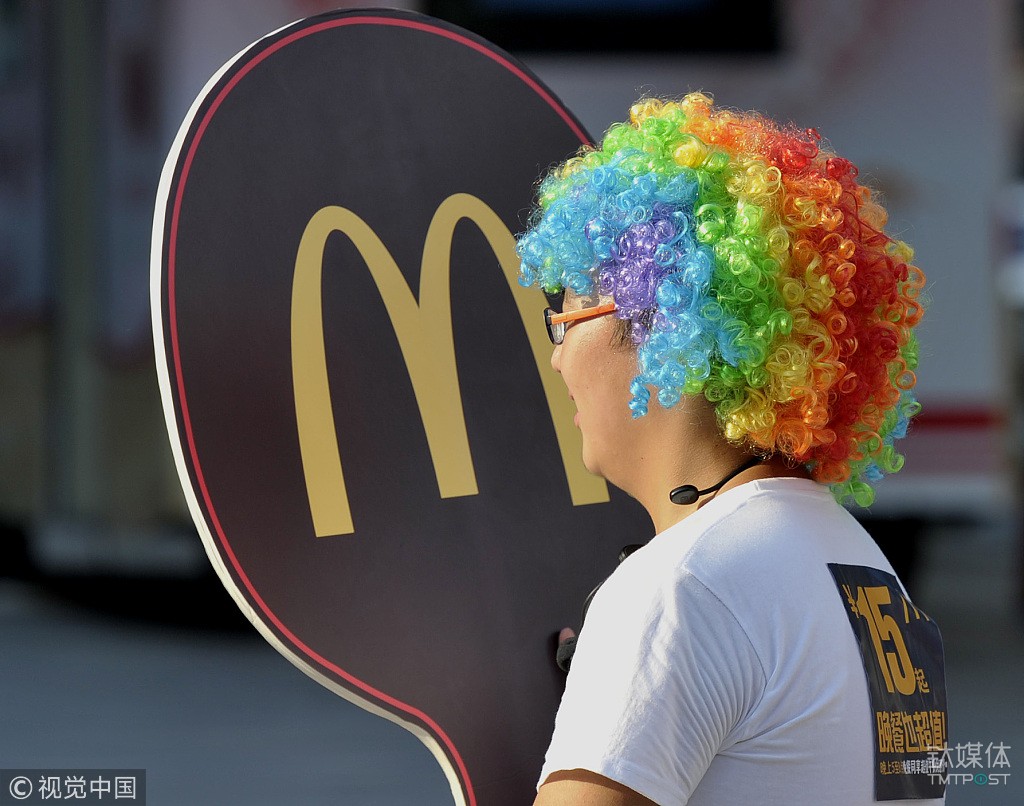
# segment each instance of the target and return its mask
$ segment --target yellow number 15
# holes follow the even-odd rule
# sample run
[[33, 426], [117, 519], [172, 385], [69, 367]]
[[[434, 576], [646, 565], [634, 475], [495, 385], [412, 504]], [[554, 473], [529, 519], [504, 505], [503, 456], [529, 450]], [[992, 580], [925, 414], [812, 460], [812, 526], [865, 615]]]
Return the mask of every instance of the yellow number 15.
[[[889, 693], [894, 692], [894, 688], [904, 695], [912, 695], [916, 689], [916, 682], [914, 669], [903, 637], [895, 618], [880, 611], [880, 606], [891, 604], [890, 590], [885, 586], [873, 586], [871, 587], [859, 587], [856, 603], [857, 613], [867, 621], [878, 662]], [[892, 641], [896, 651], [884, 651], [882, 641]]]

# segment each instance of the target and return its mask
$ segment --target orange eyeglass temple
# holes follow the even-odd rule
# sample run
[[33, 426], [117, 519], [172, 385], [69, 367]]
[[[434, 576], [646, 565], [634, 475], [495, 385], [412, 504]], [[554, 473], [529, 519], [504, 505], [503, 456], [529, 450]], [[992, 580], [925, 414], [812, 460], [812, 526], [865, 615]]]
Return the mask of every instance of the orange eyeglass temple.
[[590, 307], [568, 312], [551, 314], [550, 319], [551, 324], [558, 324], [588, 317], [595, 316], [614, 311], [617, 307], [615, 303], [608, 303], [597, 306]]

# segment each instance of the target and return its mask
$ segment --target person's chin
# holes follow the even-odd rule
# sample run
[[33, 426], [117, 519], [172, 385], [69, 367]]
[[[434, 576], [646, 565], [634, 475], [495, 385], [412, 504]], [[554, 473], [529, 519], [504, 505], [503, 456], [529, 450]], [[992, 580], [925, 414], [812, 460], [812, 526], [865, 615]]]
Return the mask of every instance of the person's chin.
[[592, 449], [589, 449], [585, 439], [582, 450], [582, 462], [589, 473], [603, 477], [600, 462]]

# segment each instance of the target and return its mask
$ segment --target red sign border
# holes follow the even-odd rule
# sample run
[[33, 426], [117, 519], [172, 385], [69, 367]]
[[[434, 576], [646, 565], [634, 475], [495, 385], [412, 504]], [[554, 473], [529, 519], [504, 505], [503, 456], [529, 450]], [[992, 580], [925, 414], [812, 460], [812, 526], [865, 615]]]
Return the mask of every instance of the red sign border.
[[168, 321], [179, 406], [195, 477], [220, 544], [238, 578], [262, 613], [291, 644], [308, 658], [372, 698], [412, 717], [427, 727], [442, 741], [449, 756], [456, 764], [459, 777], [465, 788], [470, 806], [476, 806], [476, 798], [467, 768], [452, 740], [428, 714], [395, 698], [357, 678], [309, 647], [282, 622], [261, 597], [242, 568], [221, 525], [206, 484], [193, 434], [182, 370], [178, 336], [175, 288], [176, 248], [181, 204], [193, 160], [206, 130], [222, 103], [241, 80], [258, 65], [276, 52], [306, 37], [326, 30], [353, 25], [379, 25], [411, 29], [444, 37], [474, 50], [495, 62], [529, 87], [553, 109], [583, 144], [592, 142], [585, 130], [540, 82], [502, 54], [473, 39], [448, 28], [415, 19], [374, 15], [356, 15], [330, 19], [310, 25], [310, 19], [288, 26], [300, 28], [255, 53], [247, 54], [247, 59], [220, 90], [205, 112], [190, 142], [188, 151], [177, 175], [177, 185], [172, 209], [167, 254], [167, 281]]

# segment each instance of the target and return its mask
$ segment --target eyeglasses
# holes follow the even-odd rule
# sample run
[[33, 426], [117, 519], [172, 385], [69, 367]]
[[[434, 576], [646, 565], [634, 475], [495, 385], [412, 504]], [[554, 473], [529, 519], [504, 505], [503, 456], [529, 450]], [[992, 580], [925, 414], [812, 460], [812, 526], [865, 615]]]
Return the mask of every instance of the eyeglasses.
[[551, 308], [546, 308], [544, 312], [545, 324], [552, 344], [557, 345], [562, 343], [569, 323], [593, 318], [613, 312], [616, 308], [616, 303], [607, 303], [601, 305], [560, 313]]

